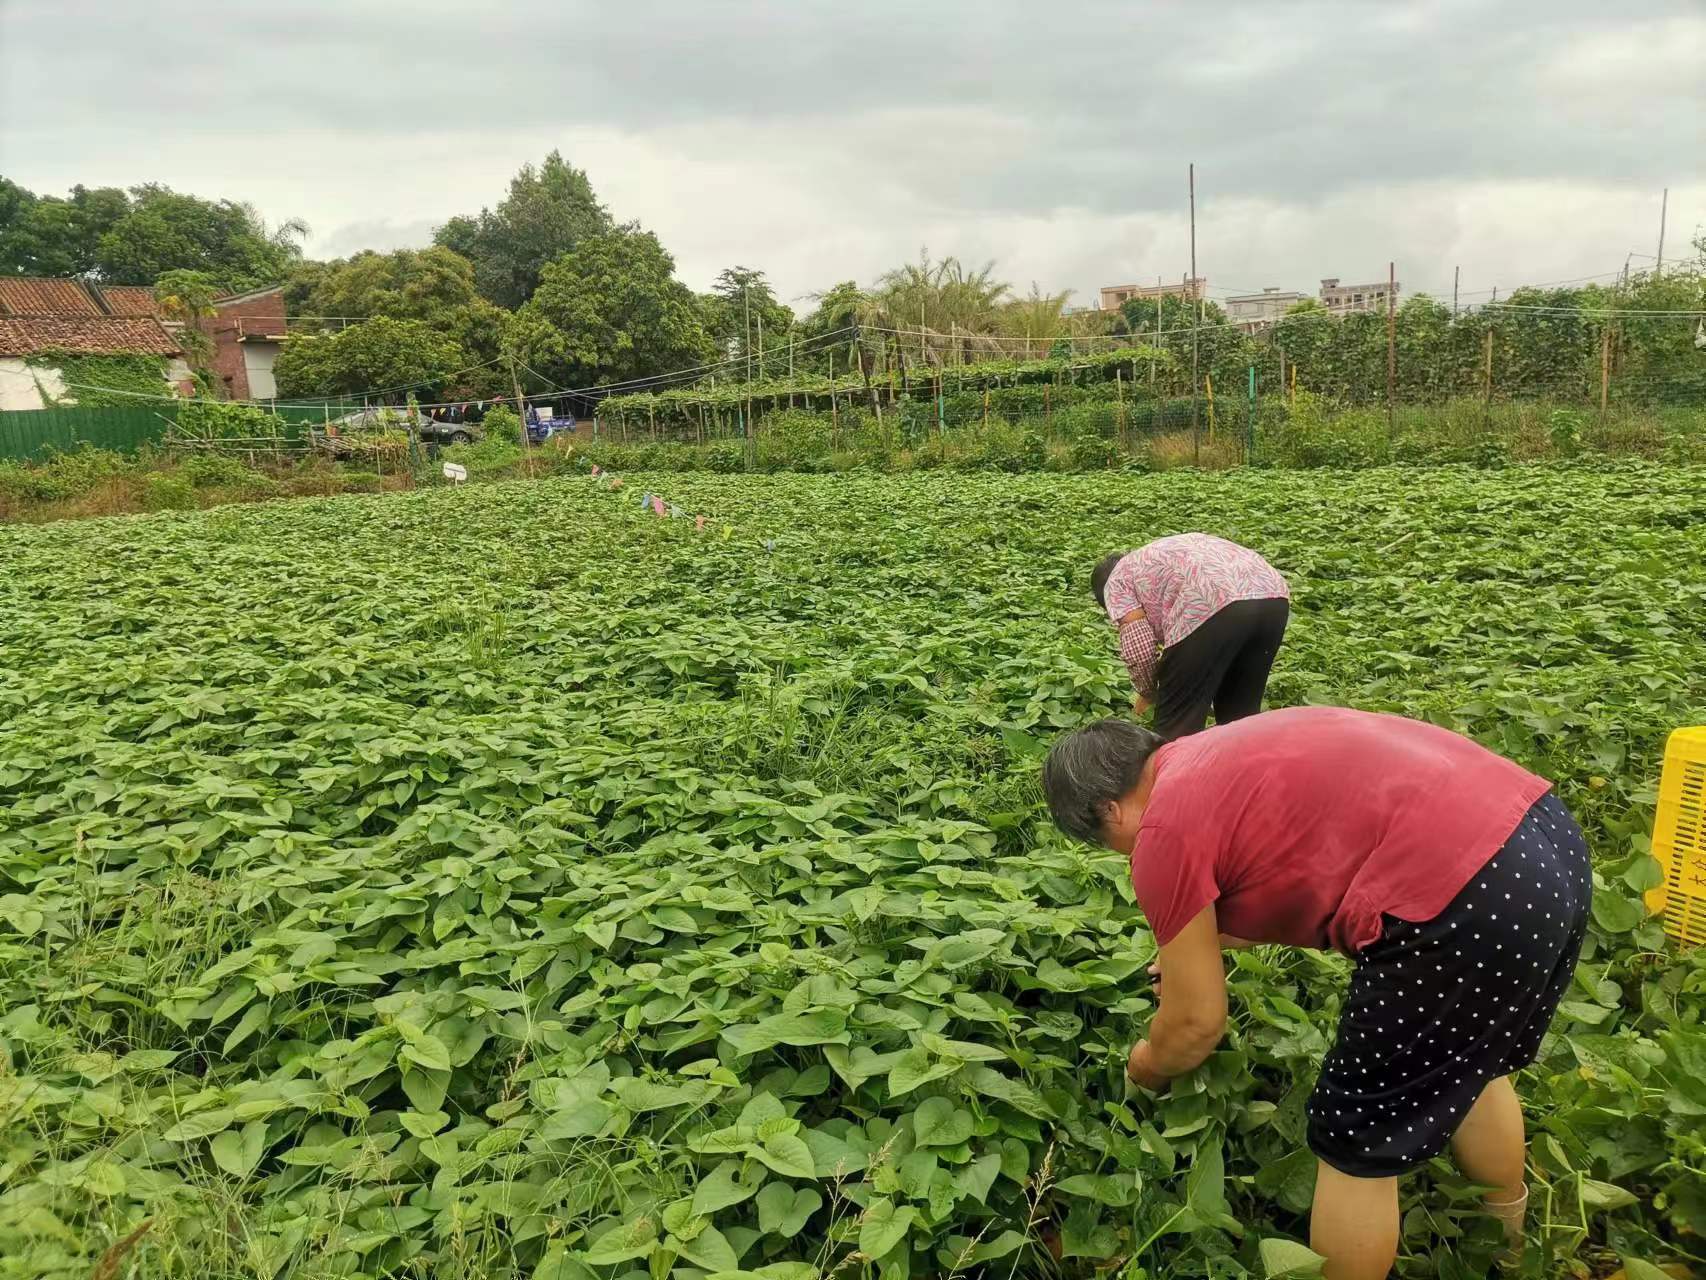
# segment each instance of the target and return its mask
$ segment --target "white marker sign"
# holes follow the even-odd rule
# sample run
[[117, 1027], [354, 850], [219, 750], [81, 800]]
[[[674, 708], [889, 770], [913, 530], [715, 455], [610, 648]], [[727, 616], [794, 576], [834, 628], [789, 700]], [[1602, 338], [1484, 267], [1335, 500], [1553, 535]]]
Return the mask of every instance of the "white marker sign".
[[443, 468], [443, 475], [447, 478], [458, 484], [466, 480], [468, 471], [464, 465], [453, 463], [444, 463]]

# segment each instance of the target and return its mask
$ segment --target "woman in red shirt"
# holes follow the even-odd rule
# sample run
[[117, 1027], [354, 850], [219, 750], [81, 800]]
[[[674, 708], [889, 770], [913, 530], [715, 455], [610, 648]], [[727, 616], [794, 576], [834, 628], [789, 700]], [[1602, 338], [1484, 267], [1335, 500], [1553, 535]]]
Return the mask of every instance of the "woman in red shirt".
[[1545, 780], [1457, 735], [1421, 722], [1339, 708], [1307, 707], [1269, 712], [1169, 743], [1127, 720], [1099, 721], [1054, 744], [1042, 778], [1054, 821], [1068, 834], [1130, 854], [1134, 894], [1159, 942], [1159, 1008], [1127, 1064], [1133, 1082], [1154, 1090], [1201, 1064], [1224, 1034], [1227, 1001], [1220, 947], [1268, 943], [1339, 950], [1356, 961], [1337, 1034], [1307, 1108], [1309, 1143], [1319, 1162], [1310, 1236], [1331, 1280], [1386, 1276], [1395, 1258], [1399, 1224], [1396, 1177], [1450, 1148], [1465, 1176], [1495, 1189], [1485, 1200], [1518, 1248], [1526, 1199], [1524, 1123], [1510, 1075], [1532, 1061], [1577, 962], [1591, 901], [1591, 870], [1583, 835]]

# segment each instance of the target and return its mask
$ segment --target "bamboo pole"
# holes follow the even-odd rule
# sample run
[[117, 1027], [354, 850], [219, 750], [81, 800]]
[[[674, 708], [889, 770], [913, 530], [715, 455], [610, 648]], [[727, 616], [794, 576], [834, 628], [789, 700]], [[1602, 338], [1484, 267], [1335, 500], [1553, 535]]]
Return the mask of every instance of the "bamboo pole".
[[1610, 325], [1606, 324], [1602, 330], [1601, 353], [1600, 406], [1600, 416], [1603, 422], [1608, 413], [1608, 405], [1610, 366]]

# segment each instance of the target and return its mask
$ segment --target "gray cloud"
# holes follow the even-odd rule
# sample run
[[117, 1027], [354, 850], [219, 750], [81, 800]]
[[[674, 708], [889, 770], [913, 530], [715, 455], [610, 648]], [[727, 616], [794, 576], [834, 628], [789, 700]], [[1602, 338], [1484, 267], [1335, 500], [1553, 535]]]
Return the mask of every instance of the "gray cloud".
[[733, 260], [767, 265], [787, 290], [873, 273], [919, 246], [997, 258], [1012, 277], [1085, 291], [1107, 278], [1180, 270], [1184, 165], [1197, 162], [1204, 265], [1216, 283], [1309, 285], [1316, 273], [1368, 274], [1396, 255], [1419, 284], [1448, 285], [1452, 261], [1499, 282], [1608, 272], [1655, 234], [1657, 188], [1671, 185], [1676, 246], [1706, 213], [1706, 15], [1693, 0], [1653, 0], [1634, 15], [1585, 0], [1519, 2], [1139, 4], [1112, 0], [1040, 8], [1002, 1], [864, 4], [515, 1], [475, 11], [462, 4], [299, 0], [288, 7], [0, 0], [0, 169], [35, 189], [158, 178], [189, 190], [254, 199], [272, 218], [301, 214], [316, 226], [316, 253], [421, 242], [442, 218], [494, 201], [517, 164], [561, 145], [617, 210], [657, 228], [696, 284]]

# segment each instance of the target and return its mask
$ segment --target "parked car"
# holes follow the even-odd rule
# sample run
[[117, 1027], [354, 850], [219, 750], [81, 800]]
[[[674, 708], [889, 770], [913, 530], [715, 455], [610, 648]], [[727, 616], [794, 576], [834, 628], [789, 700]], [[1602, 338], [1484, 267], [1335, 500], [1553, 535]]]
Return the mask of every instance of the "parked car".
[[537, 408], [530, 405], [526, 427], [528, 442], [536, 445], [544, 443], [557, 434], [572, 433], [576, 426], [577, 421], [571, 413], [561, 417], [547, 416]]
[[418, 439], [424, 442], [440, 445], [472, 443], [480, 438], [482, 433], [478, 425], [468, 422], [453, 423], [440, 421], [419, 410], [411, 414], [406, 408], [376, 407], [353, 412], [332, 420], [330, 425], [345, 433], [391, 428], [412, 430]]

